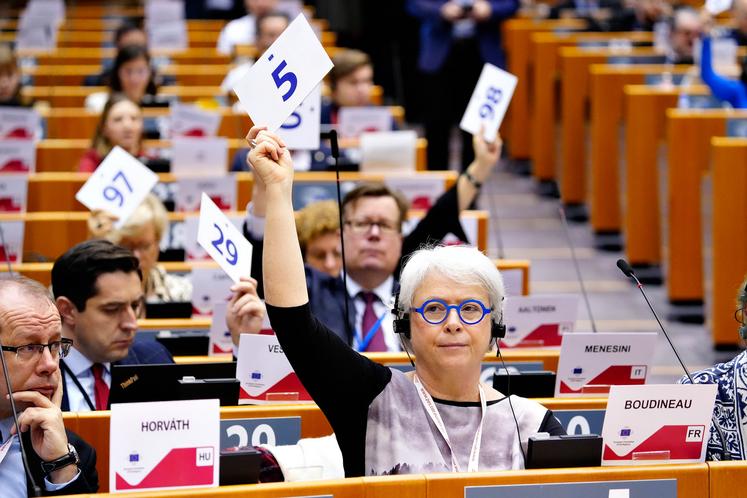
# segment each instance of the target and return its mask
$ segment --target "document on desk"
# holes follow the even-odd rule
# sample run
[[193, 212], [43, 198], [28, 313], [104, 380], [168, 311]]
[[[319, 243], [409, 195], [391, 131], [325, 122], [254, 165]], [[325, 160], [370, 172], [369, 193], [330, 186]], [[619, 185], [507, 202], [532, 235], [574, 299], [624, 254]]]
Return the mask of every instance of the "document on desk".
[[666, 385], [611, 386], [602, 433], [603, 441], [602, 465], [621, 465], [663, 463], [699, 463], [704, 462], [717, 388], [716, 384], [701, 384], [689, 385], [670, 384]]
[[655, 349], [657, 334], [652, 332], [606, 333], [577, 332], [563, 335], [556, 379], [555, 397], [593, 397], [606, 396], [611, 385], [636, 385], [645, 384]]
[[110, 437], [110, 465], [109, 476], [110, 490], [114, 492], [128, 491], [204, 487], [216, 487], [219, 483], [219, 442], [220, 438], [219, 403], [217, 399], [201, 400], [113, 404], [111, 408]]

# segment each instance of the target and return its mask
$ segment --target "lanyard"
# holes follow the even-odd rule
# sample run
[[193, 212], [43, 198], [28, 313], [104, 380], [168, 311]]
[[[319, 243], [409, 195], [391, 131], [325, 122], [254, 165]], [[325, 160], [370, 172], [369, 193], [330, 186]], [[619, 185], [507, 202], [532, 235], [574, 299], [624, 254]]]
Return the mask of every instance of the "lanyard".
[[[81, 394], [88, 405], [91, 411], [96, 411], [95, 405], [92, 402], [89, 396], [76, 376], [65, 362], [61, 360], [60, 363], [64, 372], [66, 372], [71, 378]], [[70, 399], [68, 394], [68, 403], [70, 403]]]
[[365, 352], [378, 329], [380, 328], [381, 324], [387, 313], [386, 312], [381, 315], [378, 319], [372, 326], [360, 343], [358, 347], [358, 352]]
[[[450, 451], [452, 471], [457, 472], [462, 472], [458, 463], [444, 424], [431, 396], [425, 389], [416, 374], [414, 375], [413, 380], [422, 403], [434, 424], [442, 435]], [[481, 409], [481, 419], [473, 441], [468, 463], [468, 472], [477, 472], [479, 464], [479, 458], [483, 425], [487, 407], [485, 396], [482, 386], [478, 385]]]

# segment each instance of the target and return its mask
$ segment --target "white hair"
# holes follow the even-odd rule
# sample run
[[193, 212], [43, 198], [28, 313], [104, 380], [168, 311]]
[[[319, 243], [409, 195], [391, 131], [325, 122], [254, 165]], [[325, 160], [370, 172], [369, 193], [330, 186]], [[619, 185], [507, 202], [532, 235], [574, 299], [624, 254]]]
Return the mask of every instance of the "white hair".
[[476, 248], [467, 246], [439, 246], [417, 250], [410, 256], [401, 273], [398, 306], [398, 311], [405, 312], [413, 306], [413, 299], [416, 292], [429, 273], [435, 272], [461, 285], [480, 285], [487, 291], [490, 300], [489, 307], [493, 309], [492, 314], [493, 321], [499, 321], [503, 312], [503, 300], [505, 293], [503, 279], [494, 262]]

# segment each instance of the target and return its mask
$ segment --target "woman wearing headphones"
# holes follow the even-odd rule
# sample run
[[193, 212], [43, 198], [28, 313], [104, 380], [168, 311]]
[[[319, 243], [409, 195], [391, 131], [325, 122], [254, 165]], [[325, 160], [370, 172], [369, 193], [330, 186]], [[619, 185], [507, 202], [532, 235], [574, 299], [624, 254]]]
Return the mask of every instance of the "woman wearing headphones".
[[[747, 448], [744, 443], [747, 439], [747, 401], [744, 394], [747, 390], [747, 351], [744, 351], [731, 360], [697, 372], [692, 372], [694, 383], [717, 384], [718, 388], [712, 420], [718, 424], [726, 440], [727, 450], [733, 460], [747, 460]], [[739, 325], [739, 334], [742, 340], [747, 340], [747, 322], [745, 318], [747, 311], [747, 275], [739, 288], [736, 301], [735, 319]], [[722, 441], [715, 426], [711, 425], [710, 436], [706, 453], [707, 460], [722, 460], [723, 450]], [[678, 382], [683, 383], [690, 383], [686, 376]]]
[[[248, 158], [266, 187], [267, 202], [265, 244], [269, 249], [264, 254], [265, 297], [271, 324], [287, 357], [298, 376], [331, 423], [340, 445], [346, 476], [513, 469], [524, 468], [523, 447], [529, 437], [539, 432], [562, 434], [563, 429], [550, 411], [533, 401], [515, 396], [507, 397], [479, 380], [482, 360], [502, 331], [503, 280], [492, 261], [473, 247], [441, 247], [415, 252], [402, 271], [396, 326], [407, 348], [416, 355], [415, 372], [405, 373], [372, 362], [349, 347], [310, 313], [303, 262], [297, 240], [292, 203], [293, 164], [281, 138], [256, 126], [247, 135], [253, 147]], [[241, 283], [233, 288], [239, 297], [243, 288]], [[234, 297], [232, 306], [241, 306], [241, 298]]]

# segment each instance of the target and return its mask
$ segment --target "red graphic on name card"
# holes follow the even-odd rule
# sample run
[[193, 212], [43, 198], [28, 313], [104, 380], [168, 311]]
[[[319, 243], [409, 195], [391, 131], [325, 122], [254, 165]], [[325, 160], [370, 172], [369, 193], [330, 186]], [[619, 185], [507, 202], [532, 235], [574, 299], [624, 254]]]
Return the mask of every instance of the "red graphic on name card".
[[18, 261], [18, 257], [17, 253], [13, 253], [7, 254], [4, 246], [0, 245], [0, 261], [5, 261], [16, 262]]
[[513, 345], [509, 344], [504, 341], [501, 341], [501, 347], [541, 347], [560, 346], [562, 339], [560, 332], [559, 324], [544, 324], [535, 329], [518, 343]]
[[20, 204], [16, 203], [14, 197], [2, 197], [0, 200], [0, 212], [22, 212], [22, 207]]
[[4, 138], [23, 139], [30, 139], [34, 137], [32, 131], [25, 128], [15, 128], [7, 133]]
[[559, 393], [576, 393], [587, 392], [590, 386], [608, 387], [604, 389], [595, 390], [595, 392], [608, 392], [611, 385], [640, 385], [645, 384], [645, 375], [641, 378], [633, 378], [633, 368], [641, 368], [640, 366], [622, 365], [618, 365], [609, 367], [598, 375], [590, 380], [583, 386], [578, 389], [573, 389], [562, 380]]
[[418, 210], [426, 210], [430, 209], [432, 205], [431, 200], [428, 196], [418, 196], [413, 198], [411, 202], [411, 209]]
[[240, 388], [239, 397], [240, 400], [268, 401], [312, 401], [312, 399], [298, 378], [295, 372], [291, 372], [268, 389], [257, 396], [253, 396], [244, 390], [244, 387]]
[[206, 134], [204, 130], [200, 128], [194, 128], [187, 130], [181, 134], [182, 136], [189, 137], [202, 137], [206, 136]]
[[26, 164], [22, 159], [12, 158], [4, 163], [0, 168], [0, 171], [5, 172], [29, 172], [30, 169], [28, 164]]
[[603, 456], [604, 460], [618, 461], [627, 460], [632, 460], [634, 454], [651, 452], [670, 451], [669, 460], [691, 460], [700, 458], [703, 445], [707, 439], [704, 426], [696, 426], [702, 431], [700, 440], [694, 441], [687, 441], [692, 435], [692, 431], [697, 430], [691, 425], [672, 425], [662, 427], [647, 439], [627, 453], [621, 456], [616, 454], [614, 450], [605, 444]]
[[129, 490], [166, 487], [191, 486], [204, 486], [213, 484], [215, 457], [215, 451], [211, 456], [213, 464], [198, 466], [198, 451], [205, 451], [205, 448], [177, 448], [170, 451], [146, 476], [139, 484], [133, 485], [126, 481], [120, 474], [116, 472], [116, 489], [121, 490]]
[[213, 196], [209, 196], [210, 199], [215, 203], [217, 207], [223, 211], [229, 210], [233, 209], [230, 203], [220, 195], [215, 195]]

